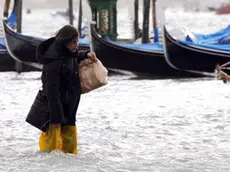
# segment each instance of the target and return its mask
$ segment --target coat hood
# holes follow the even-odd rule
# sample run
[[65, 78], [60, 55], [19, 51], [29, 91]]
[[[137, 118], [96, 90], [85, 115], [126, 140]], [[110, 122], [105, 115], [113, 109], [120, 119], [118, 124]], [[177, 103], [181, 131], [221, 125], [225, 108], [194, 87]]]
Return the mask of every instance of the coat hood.
[[37, 59], [40, 64], [45, 64], [50, 62], [51, 61], [55, 60], [59, 60], [67, 58], [77, 58], [78, 54], [79, 54], [77, 49], [76, 52], [72, 52], [66, 48], [63, 44], [57, 43], [55, 40], [55, 36], [44, 41], [37, 47], [36, 54]]

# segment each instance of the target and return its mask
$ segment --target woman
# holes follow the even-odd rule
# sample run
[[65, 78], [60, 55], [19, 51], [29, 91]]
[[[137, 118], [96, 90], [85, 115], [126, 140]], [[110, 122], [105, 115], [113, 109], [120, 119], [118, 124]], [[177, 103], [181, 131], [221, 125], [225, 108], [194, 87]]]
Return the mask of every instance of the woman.
[[55, 149], [63, 150], [63, 152], [77, 154], [77, 129], [75, 125], [76, 118], [76, 114], [78, 107], [80, 99], [81, 94], [78, 64], [82, 60], [86, 58], [91, 58], [92, 60], [96, 60], [95, 53], [91, 52], [79, 52], [77, 48], [78, 48], [78, 33], [77, 29], [70, 25], [66, 25], [57, 32], [56, 37], [48, 39], [40, 44], [37, 49], [37, 57], [39, 62], [43, 64], [43, 68], [41, 80], [43, 85], [42, 94], [46, 96], [48, 101], [48, 106], [51, 124], [49, 128], [46, 132], [42, 132], [39, 143], [41, 151], [49, 152]]

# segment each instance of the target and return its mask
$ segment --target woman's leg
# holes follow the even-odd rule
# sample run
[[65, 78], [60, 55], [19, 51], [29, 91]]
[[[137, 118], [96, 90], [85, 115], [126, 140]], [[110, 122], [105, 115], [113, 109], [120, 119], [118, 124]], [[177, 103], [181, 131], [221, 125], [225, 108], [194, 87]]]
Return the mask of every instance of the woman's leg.
[[76, 126], [66, 125], [65, 125], [61, 127], [62, 143], [63, 143], [62, 148], [63, 152], [68, 153], [77, 154], [78, 150], [77, 145], [77, 130]]
[[40, 149], [41, 151], [50, 152], [56, 149], [61, 150], [62, 148], [61, 130], [61, 125], [56, 126], [58, 127], [50, 126], [48, 130], [49, 131], [43, 132], [42, 131], [39, 142]]

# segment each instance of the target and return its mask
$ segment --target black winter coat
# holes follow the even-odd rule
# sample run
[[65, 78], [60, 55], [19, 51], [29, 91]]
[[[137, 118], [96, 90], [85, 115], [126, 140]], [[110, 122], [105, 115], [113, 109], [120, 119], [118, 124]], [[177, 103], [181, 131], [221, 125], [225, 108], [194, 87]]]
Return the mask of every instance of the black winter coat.
[[81, 60], [87, 59], [87, 52], [78, 52], [78, 50], [74, 53], [69, 50], [64, 46], [55, 42], [55, 38], [50, 38], [39, 45], [37, 49], [37, 57], [39, 62], [43, 64], [43, 69], [41, 78], [43, 86], [43, 90], [42, 91], [43, 95], [47, 96], [48, 102], [49, 111], [51, 123], [54, 124], [59, 123], [69, 125], [75, 125], [76, 118], [76, 114], [80, 100], [81, 92], [79, 73], [78, 65]]

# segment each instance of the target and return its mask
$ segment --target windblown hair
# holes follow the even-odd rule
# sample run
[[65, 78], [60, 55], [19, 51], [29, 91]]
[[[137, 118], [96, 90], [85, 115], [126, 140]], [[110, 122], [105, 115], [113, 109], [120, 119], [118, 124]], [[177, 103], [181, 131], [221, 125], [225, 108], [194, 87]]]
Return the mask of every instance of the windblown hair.
[[56, 41], [57, 42], [65, 45], [72, 41], [74, 38], [78, 38], [79, 34], [78, 35], [78, 30], [74, 27], [71, 25], [65, 25], [65, 26], [61, 28], [61, 29], [57, 31], [55, 39]]

